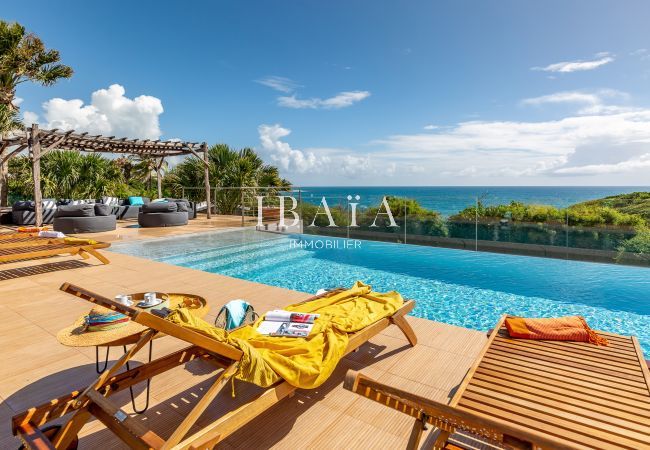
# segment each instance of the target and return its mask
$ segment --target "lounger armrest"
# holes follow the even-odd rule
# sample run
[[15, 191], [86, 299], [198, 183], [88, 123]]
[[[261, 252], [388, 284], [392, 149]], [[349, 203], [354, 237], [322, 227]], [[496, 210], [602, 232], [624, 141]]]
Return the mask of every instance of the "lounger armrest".
[[559, 450], [572, 450], [576, 448], [564, 442], [504, 420], [496, 419], [477, 414], [426, 398], [374, 380], [356, 371], [351, 370], [346, 373], [343, 387], [348, 390], [435, 426], [450, 433], [461, 430], [477, 435], [489, 440], [500, 441], [522, 441], [543, 448], [551, 448]]
[[78, 286], [66, 282], [61, 285], [60, 290], [90, 302], [95, 303], [106, 308], [117, 311], [130, 317], [134, 317], [138, 314], [138, 310], [132, 307], [120, 303], [108, 298], [87, 290]]

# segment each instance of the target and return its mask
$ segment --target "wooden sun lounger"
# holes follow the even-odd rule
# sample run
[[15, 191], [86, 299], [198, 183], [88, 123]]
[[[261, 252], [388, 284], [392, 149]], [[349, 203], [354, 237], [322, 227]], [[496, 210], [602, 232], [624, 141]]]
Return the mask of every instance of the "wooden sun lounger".
[[88, 259], [92, 255], [104, 264], [108, 264], [111, 262], [96, 250], [110, 247], [110, 243], [99, 242], [95, 244], [66, 244], [63, 239], [51, 238], [44, 238], [36, 236], [31, 236], [26, 239], [19, 237], [0, 240], [0, 264], [13, 261], [64, 255], [79, 255], [84, 259]]
[[[190, 436], [185, 437], [201, 415], [236, 373], [243, 355], [237, 348], [175, 324], [155, 314], [132, 307], [128, 307], [78, 287], [65, 283], [61, 289], [78, 297], [128, 315], [132, 320], [148, 327], [139, 340], [111, 367], [98, 377], [95, 382], [83, 390], [74, 392], [37, 407], [32, 408], [12, 418], [12, 430], [30, 448], [46, 448], [67, 449], [87, 421], [94, 416], [131, 448], [138, 449], [199, 449], [211, 448], [282, 399], [293, 394], [297, 389], [285, 381], [280, 382], [262, 392], [257, 398], [236, 408]], [[113, 404], [108, 396], [197, 358], [209, 361], [218, 369], [222, 369], [191, 411], [175, 429], [166, 441]], [[416, 345], [416, 337], [404, 316], [414, 308], [415, 303], [409, 299], [390, 317], [382, 319], [355, 333], [350, 334], [346, 354], [355, 350], [374, 336], [392, 324], [399, 327], [412, 345]], [[162, 333], [186, 341], [190, 346], [176, 352], [122, 373], [117, 373], [137, 352], [157, 335]], [[47, 429], [44, 425], [68, 414], [73, 415], [59, 428]], [[307, 301], [334, 294], [330, 292], [312, 298]]]
[[428, 423], [441, 429], [433, 448], [460, 448], [447, 442], [453, 433], [465, 432], [489, 442], [504, 444], [509, 448], [568, 449], [650, 449], [650, 373], [636, 338], [598, 332], [609, 340], [609, 346], [598, 346], [584, 342], [536, 341], [510, 338], [504, 325], [504, 315], [491, 334], [477, 361], [460, 384], [449, 406], [377, 382], [354, 372], [349, 372], [344, 386], [350, 390], [410, 415], [416, 419], [408, 446], [413, 449], [418, 447], [424, 425]]

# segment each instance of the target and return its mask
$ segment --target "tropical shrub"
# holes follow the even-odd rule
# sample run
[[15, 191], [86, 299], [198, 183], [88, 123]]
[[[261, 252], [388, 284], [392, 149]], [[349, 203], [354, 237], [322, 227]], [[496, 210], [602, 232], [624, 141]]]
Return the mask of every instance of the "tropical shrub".
[[618, 248], [619, 253], [617, 259], [620, 260], [627, 254], [631, 254], [638, 259], [643, 261], [650, 262], [650, 228], [646, 227], [640, 227], [635, 231], [637, 231], [635, 236], [623, 242]]
[[571, 226], [580, 226], [593, 227], [610, 225], [632, 227], [645, 225], [646, 221], [640, 214], [622, 212], [612, 207], [594, 203], [584, 203], [573, 205], [567, 208], [558, 208], [546, 205], [528, 205], [514, 201], [506, 205], [485, 206], [479, 202], [477, 206], [468, 207], [450, 218], [452, 221], [475, 220], [478, 216], [479, 222], [483, 221], [507, 219], [516, 222], [521, 222], [555, 224], [567, 224]]
[[[44, 198], [73, 199], [99, 198], [105, 195], [124, 197], [130, 193], [129, 187], [125, 184], [120, 170], [114, 161], [93, 153], [89, 154], [73, 151], [53, 151], [44, 155], [41, 159], [42, 194]], [[14, 197], [27, 198], [33, 198], [33, 184], [31, 160], [25, 156], [19, 156], [11, 159], [9, 169], [9, 188]]]
[[[231, 149], [227, 144], [218, 144], [211, 147], [208, 151], [209, 175], [210, 185], [217, 188], [216, 196], [213, 201], [218, 212], [222, 214], [235, 214], [241, 205], [256, 205], [255, 195], [276, 195], [281, 191], [290, 189], [291, 183], [280, 177], [278, 169], [273, 166], [264, 164], [263, 160], [250, 147], [239, 150]], [[205, 194], [201, 188], [204, 184], [204, 162], [195, 157], [189, 157], [172, 169], [165, 179], [165, 185], [179, 195], [183, 188], [198, 188], [196, 189], [185, 189], [185, 196], [189, 199], [199, 201], [205, 201]]]

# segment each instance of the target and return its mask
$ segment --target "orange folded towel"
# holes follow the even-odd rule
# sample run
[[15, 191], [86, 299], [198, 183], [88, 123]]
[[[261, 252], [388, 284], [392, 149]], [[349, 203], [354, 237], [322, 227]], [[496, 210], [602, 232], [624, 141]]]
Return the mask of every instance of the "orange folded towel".
[[572, 341], [589, 342], [598, 345], [608, 345], [607, 339], [599, 335], [588, 326], [584, 318], [580, 316], [567, 316], [569, 317], [551, 318], [534, 318], [508, 317], [505, 321], [505, 325], [511, 337], [515, 338], [545, 340], [553, 340]]
[[34, 226], [30, 227], [26, 227], [22, 226], [24, 227], [20, 227], [16, 230], [20, 233], [32, 233], [49, 230], [49, 226], [36, 227]]

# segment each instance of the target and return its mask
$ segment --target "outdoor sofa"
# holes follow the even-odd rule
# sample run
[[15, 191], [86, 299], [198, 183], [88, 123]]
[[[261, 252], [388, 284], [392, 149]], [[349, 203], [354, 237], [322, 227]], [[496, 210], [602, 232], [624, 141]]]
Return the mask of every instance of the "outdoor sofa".
[[189, 202], [185, 201], [161, 201], [157, 202], [151, 202], [142, 206], [138, 215], [138, 222], [141, 227], [165, 227], [187, 225], [189, 217]]
[[[16, 201], [12, 207], [12, 222], [16, 225], [35, 225], [35, 201]], [[43, 205], [43, 224], [51, 224], [54, 218], [55, 213], [57, 209], [57, 204], [55, 199], [43, 199], [42, 203]]]
[[117, 217], [113, 212], [113, 207], [99, 203], [91, 204], [61, 205], [56, 211], [53, 223], [54, 230], [62, 232], [66, 234], [89, 233], [108, 231], [115, 230]]

